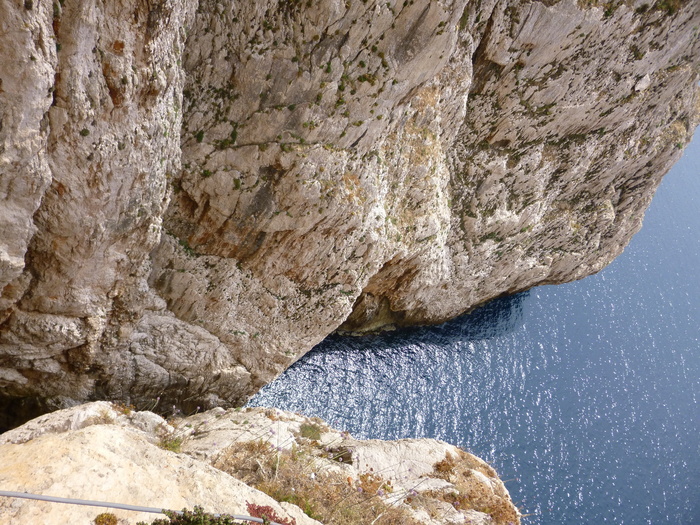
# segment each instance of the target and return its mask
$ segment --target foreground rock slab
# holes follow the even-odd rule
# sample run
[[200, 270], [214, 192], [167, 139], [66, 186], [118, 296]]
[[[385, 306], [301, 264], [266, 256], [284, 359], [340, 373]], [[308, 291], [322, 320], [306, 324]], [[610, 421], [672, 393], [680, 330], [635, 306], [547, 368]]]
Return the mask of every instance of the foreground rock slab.
[[[62, 431], [54, 427], [47, 431], [37, 430], [33, 438], [19, 430], [0, 437], [0, 483], [4, 490], [22, 491], [47, 495], [114, 502], [178, 510], [200, 504], [210, 512], [248, 515], [247, 503], [270, 506], [281, 516], [296, 517], [299, 525], [314, 525], [316, 521], [305, 517], [299, 510], [291, 515], [273, 499], [218, 470], [189, 456], [168, 451], [158, 446], [158, 432], [145, 431], [138, 425], [105, 403], [97, 406], [98, 412], [90, 405], [47, 416], [45, 420], [49, 425], [65, 423], [68, 428]], [[89, 523], [101, 512], [112, 512], [125, 523], [154, 520], [154, 514], [3, 498], [0, 502], [0, 522], [11, 524], [42, 523], [46, 524]], [[167, 431], [167, 423], [161, 419], [162, 431]], [[76, 425], [70, 421], [77, 417], [81, 421]]]
[[[104, 402], [95, 402], [43, 416], [0, 436], [0, 486], [5, 490], [22, 491], [54, 496], [107, 501], [178, 510], [199, 505], [209, 512], [248, 515], [248, 503], [272, 507], [279, 517], [304, 525], [320, 524], [289, 501], [294, 501], [310, 514], [330, 516], [326, 523], [375, 523], [474, 524], [498, 524], [519, 523], [519, 514], [498, 476], [485, 462], [451, 445], [430, 439], [389, 441], [359, 440], [326, 426], [323, 422], [274, 409], [214, 410], [168, 422], [150, 412], [136, 412]], [[12, 524], [37, 523], [90, 523], [103, 509], [0, 497], [0, 522]], [[155, 515], [114, 510], [121, 523], [151, 522]], [[340, 501], [336, 509], [319, 508], [321, 501]], [[244, 482], [251, 483], [271, 494], [288, 500], [282, 503]]]

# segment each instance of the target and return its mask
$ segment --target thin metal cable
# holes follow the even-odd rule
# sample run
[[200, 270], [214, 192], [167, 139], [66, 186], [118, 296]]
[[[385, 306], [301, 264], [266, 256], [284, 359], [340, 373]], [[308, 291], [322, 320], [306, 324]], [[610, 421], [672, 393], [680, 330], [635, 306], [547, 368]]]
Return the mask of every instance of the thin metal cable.
[[[17, 492], [0, 490], [0, 496], [28, 499], [58, 503], [73, 504], [78, 505], [104, 507], [130, 511], [143, 512], [162, 514], [164, 509], [109, 502], [68, 498], [40, 495], [23, 492]], [[247, 516], [237, 515], [227, 515], [234, 519], [258, 523], [264, 523], [264, 519]], [[269, 521], [270, 525], [281, 525], [277, 522]], [[180, 515], [182, 511], [173, 511]], [[215, 518], [221, 515], [214, 514]]]

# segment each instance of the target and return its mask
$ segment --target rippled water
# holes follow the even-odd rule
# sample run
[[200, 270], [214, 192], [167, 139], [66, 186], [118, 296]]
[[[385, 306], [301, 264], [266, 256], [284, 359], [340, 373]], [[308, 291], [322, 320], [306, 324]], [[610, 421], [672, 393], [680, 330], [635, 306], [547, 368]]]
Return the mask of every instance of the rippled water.
[[684, 157], [663, 182], [646, 217], [644, 227], [621, 257], [598, 275], [566, 285], [544, 287], [493, 302], [470, 315], [436, 327], [408, 330], [361, 338], [330, 337], [252, 400], [253, 405], [274, 406], [321, 417], [361, 438], [435, 437], [464, 447], [493, 463], [523, 512], [532, 514], [522, 521], [527, 524], [700, 524], [700, 231], [700, 132]]

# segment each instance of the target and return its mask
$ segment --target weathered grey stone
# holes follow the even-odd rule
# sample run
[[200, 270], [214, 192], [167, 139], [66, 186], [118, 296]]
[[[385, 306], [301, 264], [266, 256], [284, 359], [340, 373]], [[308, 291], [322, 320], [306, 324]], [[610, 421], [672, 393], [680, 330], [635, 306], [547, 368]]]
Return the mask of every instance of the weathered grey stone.
[[616, 2], [457, 0], [369, 1], [150, 2], [122, 0], [105, 4], [67, 0], [53, 8], [0, 0], [0, 66], [0, 393], [6, 398], [39, 398], [55, 404], [94, 398], [120, 399], [146, 407], [195, 409], [240, 404], [330, 333], [444, 321], [500, 295], [539, 285], [570, 281], [597, 272], [617, 256], [637, 230], [657, 185], [689, 140], [700, 113], [698, 86], [700, 4], [696, 2]]

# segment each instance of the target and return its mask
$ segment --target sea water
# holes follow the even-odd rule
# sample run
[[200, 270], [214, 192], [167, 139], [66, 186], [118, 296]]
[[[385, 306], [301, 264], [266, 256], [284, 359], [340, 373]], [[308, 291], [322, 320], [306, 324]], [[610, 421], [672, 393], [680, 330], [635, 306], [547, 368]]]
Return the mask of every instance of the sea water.
[[524, 524], [700, 524], [700, 204], [700, 132], [683, 157], [663, 181], [646, 216], [643, 229], [615, 262], [598, 274], [571, 284], [543, 287], [492, 302], [469, 315], [435, 327], [412, 329], [359, 338], [331, 336], [251, 400], [251, 405], [273, 406], [323, 418], [334, 426], [364, 438], [435, 437], [465, 448], [493, 463], [522, 512]]

